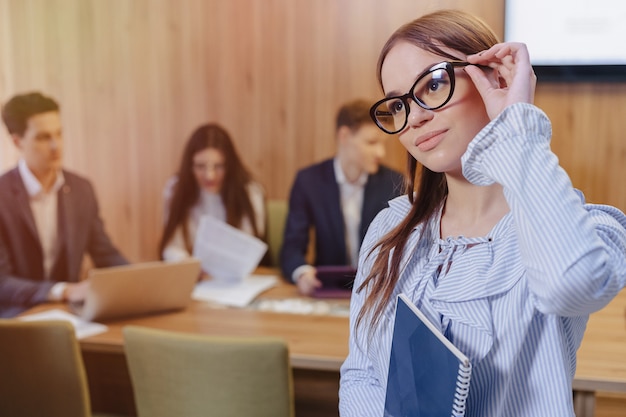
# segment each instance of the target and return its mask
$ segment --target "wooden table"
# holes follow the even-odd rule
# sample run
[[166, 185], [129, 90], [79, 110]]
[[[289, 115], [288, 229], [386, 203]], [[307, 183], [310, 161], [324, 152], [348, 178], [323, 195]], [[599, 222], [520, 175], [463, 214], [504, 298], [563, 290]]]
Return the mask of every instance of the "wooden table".
[[[122, 329], [125, 325], [136, 325], [174, 331], [231, 336], [278, 336], [287, 340], [294, 373], [297, 416], [337, 416], [339, 376], [338, 371], [348, 352], [348, 339], [349, 335], [348, 318], [342, 317], [264, 312], [246, 309], [217, 308], [201, 302], [194, 302], [186, 311], [124, 320], [107, 323], [109, 331], [80, 341], [88, 373], [94, 409], [98, 411], [134, 415], [134, 401], [124, 355]], [[620, 293], [607, 307], [591, 316], [578, 356], [577, 374], [573, 383], [576, 417], [593, 417], [596, 391], [626, 393], [626, 290]], [[259, 297], [265, 299], [299, 298], [295, 286], [282, 282]], [[29, 312], [35, 312], [51, 306], [38, 306]]]
[[[225, 308], [203, 302], [194, 301], [186, 310], [177, 312], [105, 322], [108, 327], [107, 332], [80, 340], [80, 344], [88, 377], [93, 411], [132, 416], [136, 413], [130, 378], [124, 355], [122, 328], [128, 325], [144, 326], [164, 330], [227, 336], [274, 336], [284, 338], [288, 343], [290, 359], [294, 375], [294, 391], [297, 417], [338, 416], [339, 369], [348, 353], [349, 321], [347, 317], [277, 313], [245, 309]], [[280, 280], [279, 285], [261, 294], [260, 298], [281, 300], [302, 298], [293, 285]], [[48, 304], [35, 307], [27, 313], [33, 313], [52, 308], [66, 308], [59, 304]], [[348, 305], [349, 300], [328, 300], [327, 302]]]
[[576, 417], [593, 417], [595, 406], [595, 393], [599, 391], [626, 394], [626, 290], [622, 290], [611, 303], [602, 310], [591, 315], [587, 327], [583, 341], [578, 353], [577, 372], [573, 383]]
[[294, 368], [338, 371], [348, 352], [348, 319], [343, 317], [290, 314], [257, 311], [246, 309], [214, 308], [202, 302], [193, 302], [189, 308], [180, 312], [118, 321], [106, 323], [109, 328], [107, 332], [84, 339], [80, 342], [82, 351], [123, 354], [122, 327], [129, 325], [145, 326], [157, 329], [222, 336], [274, 336], [283, 338], [288, 342], [291, 363]]

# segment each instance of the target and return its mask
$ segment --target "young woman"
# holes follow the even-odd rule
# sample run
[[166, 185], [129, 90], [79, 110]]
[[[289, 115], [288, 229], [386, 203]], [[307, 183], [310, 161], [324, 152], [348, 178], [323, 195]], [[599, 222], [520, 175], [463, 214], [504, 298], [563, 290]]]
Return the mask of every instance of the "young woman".
[[264, 190], [253, 178], [240, 159], [229, 135], [222, 127], [216, 124], [207, 124], [196, 129], [188, 141], [184, 151], [178, 174], [169, 181], [164, 192], [166, 222], [159, 248], [159, 252], [164, 260], [175, 261], [191, 256], [200, 217], [204, 215], [210, 215], [259, 238], [264, 239], [266, 214]]
[[532, 104], [536, 80], [525, 45], [516, 43], [499, 44], [493, 32], [476, 17], [457, 11], [441, 11], [426, 15], [399, 28], [384, 45], [378, 64], [378, 78], [386, 98], [373, 105], [371, 113], [380, 128], [389, 134], [396, 133], [408, 152], [410, 183], [407, 196], [397, 198], [373, 221], [364, 240], [352, 299], [350, 353], [341, 369], [340, 412], [342, 417], [383, 416], [393, 325], [396, 295], [402, 292], [472, 361], [472, 377], [465, 416], [573, 416], [572, 387], [577, 353], [589, 314], [604, 307], [626, 284], [626, 216], [614, 207], [586, 204], [583, 195], [574, 188], [549, 146], [551, 127], [547, 116]]

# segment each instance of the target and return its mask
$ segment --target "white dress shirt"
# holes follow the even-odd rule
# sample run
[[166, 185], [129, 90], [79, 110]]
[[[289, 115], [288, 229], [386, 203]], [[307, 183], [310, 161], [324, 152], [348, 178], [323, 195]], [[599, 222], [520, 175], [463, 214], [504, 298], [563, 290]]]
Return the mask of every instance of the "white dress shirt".
[[339, 186], [341, 207], [343, 215], [345, 228], [346, 247], [349, 263], [356, 268], [358, 261], [360, 235], [359, 231], [360, 227], [365, 185], [369, 175], [364, 171], [355, 182], [349, 182], [342, 169], [338, 158], [334, 158], [334, 165], [335, 177]]
[[[57, 173], [55, 182], [49, 191], [45, 191], [39, 181], [28, 167], [25, 160], [21, 159], [18, 163], [18, 170], [29, 197], [29, 203], [34, 219], [43, 255], [43, 266], [45, 279], [50, 279], [51, 272], [59, 251], [58, 208], [58, 192], [64, 184], [64, 178], [61, 169]], [[49, 295], [49, 299], [54, 300], [61, 300], [65, 284], [59, 283], [52, 287]]]

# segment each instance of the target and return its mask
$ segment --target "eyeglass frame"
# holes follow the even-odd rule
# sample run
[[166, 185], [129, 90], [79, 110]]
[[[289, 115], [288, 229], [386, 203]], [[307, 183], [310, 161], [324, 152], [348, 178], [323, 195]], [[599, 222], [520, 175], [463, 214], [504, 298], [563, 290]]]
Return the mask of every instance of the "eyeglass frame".
[[[377, 126], [384, 132], [388, 134], [396, 134], [403, 130], [407, 125], [410, 112], [410, 104], [409, 99], [413, 100], [420, 107], [427, 110], [436, 110], [441, 108], [447, 104], [452, 98], [455, 88], [455, 79], [454, 68], [463, 67], [470, 65], [475, 65], [482, 68], [490, 68], [480, 65], [472, 64], [466, 61], [456, 61], [453, 60], [441, 62], [430, 67], [421, 73], [407, 93], [401, 96], [397, 96], [385, 97], [374, 104], [370, 109], [370, 116]], [[431, 107], [422, 102], [421, 100], [413, 95], [414, 89], [421, 80], [429, 74], [439, 69], [443, 69], [447, 72], [450, 79], [450, 91], [448, 96], [443, 103], [435, 107]], [[402, 126], [398, 129], [394, 131], [389, 131], [380, 124], [376, 116], [376, 108], [383, 103], [393, 99], [399, 99], [405, 104], [405, 120]]]

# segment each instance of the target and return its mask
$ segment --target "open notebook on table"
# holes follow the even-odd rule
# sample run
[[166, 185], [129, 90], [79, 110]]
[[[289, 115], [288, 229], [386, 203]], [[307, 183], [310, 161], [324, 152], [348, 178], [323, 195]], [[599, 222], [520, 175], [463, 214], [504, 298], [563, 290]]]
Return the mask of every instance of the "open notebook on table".
[[388, 376], [384, 417], [417, 416], [446, 416], [460, 417], [465, 415], [465, 403], [469, 390], [471, 374], [471, 365], [469, 359], [446, 338], [415, 306], [404, 294], [399, 294], [397, 303]]

